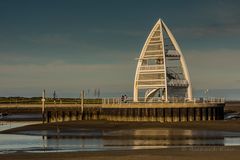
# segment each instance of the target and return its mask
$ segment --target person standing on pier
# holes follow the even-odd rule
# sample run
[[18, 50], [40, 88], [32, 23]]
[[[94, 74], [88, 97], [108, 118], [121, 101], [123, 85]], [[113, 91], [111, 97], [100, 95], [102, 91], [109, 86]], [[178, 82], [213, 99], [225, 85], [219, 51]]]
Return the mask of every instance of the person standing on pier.
[[127, 103], [127, 98], [128, 98], [126, 94], [124, 96], [124, 102]]

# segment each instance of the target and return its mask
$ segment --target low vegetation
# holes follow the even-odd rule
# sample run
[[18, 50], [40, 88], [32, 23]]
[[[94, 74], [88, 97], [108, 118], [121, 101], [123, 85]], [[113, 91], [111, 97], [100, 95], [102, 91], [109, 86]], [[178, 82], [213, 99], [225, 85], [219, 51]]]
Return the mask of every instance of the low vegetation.
[[[41, 98], [42, 97], [30, 97], [32, 98], [24, 97], [0, 97], [0, 104], [40, 104], [42, 103]], [[55, 104], [53, 103], [60, 104], [79, 104], [81, 103], [81, 99], [77, 98], [46, 98], [45, 103], [48, 104]], [[102, 99], [98, 98], [93, 98], [91, 99], [84, 99], [84, 104], [100, 104], [102, 103]]]

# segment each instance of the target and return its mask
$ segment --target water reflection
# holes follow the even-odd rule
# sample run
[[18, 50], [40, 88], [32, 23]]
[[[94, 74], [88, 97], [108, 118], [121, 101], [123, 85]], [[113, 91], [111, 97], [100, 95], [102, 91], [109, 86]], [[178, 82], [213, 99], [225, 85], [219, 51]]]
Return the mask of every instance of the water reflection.
[[228, 138], [230, 137], [224, 137], [224, 145], [227, 146], [239, 146], [240, 144], [239, 145], [240, 141], [240, 137], [234, 137]]
[[[26, 134], [24, 135], [0, 134], [0, 153], [8, 153], [14, 151], [41, 152], [45, 152], [78, 151], [89, 151], [112, 150], [135, 149], [146, 149], [174, 147], [199, 146], [240, 146], [240, 133], [238, 132], [207, 131], [197, 130], [168, 129], [153, 129], [121, 130], [108, 131], [94, 130], [77, 130], [71, 129], [71, 130], [56, 132], [58, 131], [50, 131], [44, 130], [19, 132], [19, 134]], [[22, 123], [12, 123], [10, 127], [17, 126], [26, 125], [26, 122]], [[8, 128], [10, 124], [5, 124], [8, 126], [1, 125], [0, 129], [2, 130]]]
[[103, 139], [97, 138], [51, 138], [47, 137], [47, 138], [45, 141], [45, 146], [48, 150], [48, 148], [61, 150], [70, 149], [87, 150], [85, 149], [98, 150], [104, 149], [104, 146]]
[[223, 146], [240, 145], [240, 133], [228, 132], [201, 131], [185, 130], [175, 129], [177, 130], [167, 129], [146, 129], [144, 130], [125, 130], [102, 132], [98, 132], [97, 134], [93, 134], [93, 132], [89, 132], [85, 130], [78, 135], [66, 135], [66, 133], [61, 133], [56, 136], [43, 136], [45, 140], [45, 146], [47, 149], [52, 148], [63, 150], [67, 149], [78, 150], [98, 150], [121, 149], [125, 149], [162, 148], [170, 147], [189, 146]]
[[20, 135], [4, 134], [0, 134], [0, 151], [4, 151], [13, 150], [23, 149], [23, 150], [28, 148], [37, 147], [42, 147], [42, 137], [38, 136], [30, 136]]
[[28, 120], [32, 121], [34, 120], [35, 121], [41, 121], [42, 117], [42, 115], [40, 114], [35, 113], [34, 115], [34, 113], [28, 114], [20, 113], [16, 113], [18, 114], [9, 114], [3, 117], [1, 117], [1, 120], [5, 121], [9, 121], [13, 120], [17, 121], [21, 121], [25, 120], [26, 121], [30, 121]]

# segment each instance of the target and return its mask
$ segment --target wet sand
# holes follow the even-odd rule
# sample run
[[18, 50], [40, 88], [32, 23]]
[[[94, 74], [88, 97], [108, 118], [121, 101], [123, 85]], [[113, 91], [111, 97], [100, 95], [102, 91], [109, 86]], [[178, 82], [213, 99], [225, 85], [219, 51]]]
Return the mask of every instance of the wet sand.
[[210, 147], [201, 147], [179, 148], [156, 149], [148, 150], [131, 150], [119, 151], [85, 152], [79, 152], [57, 153], [24, 153], [4, 154], [0, 156], [2, 160], [8, 159], [9, 160], [29, 160], [27, 159], [36, 160], [54, 159], [63, 160], [80, 160], [78, 159], [85, 160], [124, 160], [158, 160], [162, 159], [167, 160], [193, 160], [191, 159], [198, 160], [208, 159], [215, 160], [239, 160], [240, 152], [240, 147], [224, 147], [218, 146], [214, 147], [212, 146]]
[[[239, 159], [240, 155], [240, 146], [233, 147], [219, 146], [195, 146], [191, 147], [172, 148], [156, 149], [132, 150], [110, 151], [96, 151], [92, 152], [86, 151], [82, 152], [48, 153], [31, 153], [19, 152], [11, 154], [5, 154], [1, 155], [1, 159], [21, 160], [30, 159], [38, 160], [47, 159], [73, 160], [78, 159], [101, 160], [110, 159], [114, 159], [118, 160], [125, 159], [151, 160], [164, 159], [168, 160], [173, 159], [186, 160], [195, 159], [193, 160], [208, 159], [214, 160], [233, 159]], [[194, 130], [204, 130], [225, 131], [240, 132], [240, 120], [231, 120], [227, 121], [210, 121], [194, 122], [172, 123], [156, 123], [152, 122], [148, 123], [124, 122], [91, 121], [87, 121], [69, 122], [59, 123], [58, 126], [62, 131], [66, 131], [76, 129], [90, 129], [113, 130], [143, 129], [152, 128], [193, 129]], [[56, 130], [57, 123], [52, 124], [43, 124], [31, 125], [13, 129], [1, 132], [2, 133], [10, 133], [12, 134], [24, 131], [52, 130]]]
[[102, 130], [102, 131], [107, 130], [118, 130], [139, 129], [145, 129], [149, 128], [153, 129], [155, 128], [157, 129], [162, 128], [181, 129], [202, 130], [228, 131], [235, 132], [240, 132], [240, 120], [220, 120], [216, 121], [212, 121], [184, 122], [179, 123], [179, 122], [174, 123], [174, 122], [167, 123], [151, 122], [120, 122], [98, 121], [83, 121], [67, 122], [63, 122], [47, 124], [38, 124], [30, 125], [3, 131], [1, 132], [0, 133], [10, 134], [14, 134], [18, 132], [27, 131], [31, 131], [46, 130], [51, 131], [51, 130], [55, 131], [58, 126], [61, 131], [66, 131], [71, 130], [71, 131], [83, 129]]

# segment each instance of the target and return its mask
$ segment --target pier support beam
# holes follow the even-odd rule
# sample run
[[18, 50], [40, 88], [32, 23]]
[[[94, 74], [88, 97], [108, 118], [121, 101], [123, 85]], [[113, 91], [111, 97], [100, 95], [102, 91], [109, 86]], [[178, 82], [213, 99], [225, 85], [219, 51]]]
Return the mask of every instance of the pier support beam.
[[136, 107], [132, 107], [128, 104], [124, 105], [125, 104], [119, 104], [121, 107], [97, 108], [88, 107], [90, 108], [84, 108], [84, 111], [79, 110], [79, 106], [75, 108], [66, 108], [62, 109], [61, 107], [54, 107], [56, 108], [51, 107], [46, 109], [44, 113], [45, 118], [45, 122], [49, 123], [54, 122], [72, 121], [81, 120], [98, 120], [121, 121], [131, 121], [154, 122], [175, 122], [196, 121], [219, 120], [224, 118], [224, 105], [212, 105], [206, 106], [205, 104], [201, 106], [193, 107], [177, 107], [169, 103], [160, 104], [164, 107], [152, 107], [154, 106], [146, 107], [141, 107], [141, 103]]
[[187, 118], [188, 115], [187, 112], [187, 108], [181, 108], [180, 111], [180, 121], [183, 122], [187, 121], [188, 120], [188, 116]]

